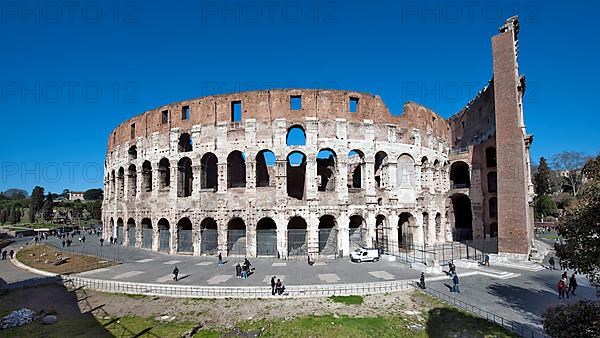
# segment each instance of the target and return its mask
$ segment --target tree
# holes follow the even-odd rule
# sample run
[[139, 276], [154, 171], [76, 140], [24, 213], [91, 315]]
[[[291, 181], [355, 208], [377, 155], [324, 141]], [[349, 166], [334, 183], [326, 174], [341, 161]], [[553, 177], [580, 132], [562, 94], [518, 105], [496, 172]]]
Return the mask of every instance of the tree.
[[36, 186], [33, 190], [32, 192], [29, 212], [30, 220], [33, 224], [35, 222], [37, 218], [37, 214], [41, 211], [44, 205], [44, 188], [40, 187], [41, 186]]
[[550, 196], [546, 195], [538, 195], [535, 200], [535, 215], [536, 219], [542, 219], [542, 217], [551, 216], [557, 216], [558, 210], [555, 202]]
[[17, 217], [15, 207], [14, 205], [10, 207], [8, 220], [9, 224], [16, 224], [17, 222]]
[[85, 200], [89, 201], [98, 200], [102, 200], [103, 198], [103, 190], [101, 189], [91, 189], [89, 190], [85, 191], [83, 195]]
[[49, 192], [44, 203], [43, 210], [43, 216], [46, 221], [50, 221], [53, 217], [53, 194]]
[[536, 193], [542, 195], [552, 194], [555, 189], [555, 176], [553, 172], [549, 168], [545, 158], [541, 156], [540, 160], [539, 165], [534, 175], [534, 184]]
[[552, 161], [553, 169], [559, 171], [565, 183], [571, 190], [574, 196], [578, 195], [582, 182], [582, 168], [590, 158], [590, 157], [580, 152], [567, 152], [565, 151], [553, 156]]
[[600, 220], [598, 216], [600, 213], [600, 156], [587, 163], [582, 170], [587, 180], [583, 186], [579, 195], [567, 208], [565, 214], [557, 228], [557, 232], [562, 238], [561, 242], [555, 245], [556, 252], [559, 258], [567, 264], [569, 268], [576, 270], [587, 275], [591, 280], [600, 281]]
[[596, 301], [589, 301], [585, 300], [569, 305], [560, 305], [551, 307], [545, 312], [543, 325], [545, 330], [551, 337], [558, 338], [585, 337], [600, 337], [600, 302]]
[[6, 209], [4, 208], [3, 207], [0, 211], [0, 223], [2, 223], [3, 224], [7, 222], [8, 218], [8, 214]]
[[23, 199], [27, 198], [27, 192], [23, 190], [19, 189], [16, 189], [12, 188], [14, 189], [9, 189], [4, 192], [3, 195], [8, 199], [16, 200], [21, 199]]

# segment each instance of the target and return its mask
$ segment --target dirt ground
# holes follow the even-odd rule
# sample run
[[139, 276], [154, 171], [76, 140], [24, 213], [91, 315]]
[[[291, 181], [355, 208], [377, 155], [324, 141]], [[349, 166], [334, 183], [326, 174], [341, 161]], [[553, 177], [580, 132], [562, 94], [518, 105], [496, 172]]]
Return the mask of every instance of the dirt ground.
[[172, 316], [177, 321], [202, 322], [206, 328], [231, 328], [241, 322], [248, 320], [273, 319], [288, 319], [300, 316], [334, 314], [338, 315], [365, 316], [390, 315], [398, 312], [405, 316], [407, 311], [423, 311], [429, 307], [428, 300], [411, 289], [404, 292], [365, 296], [362, 305], [349, 305], [335, 302], [327, 298], [289, 299], [273, 297], [273, 299], [181, 299], [162, 297], [152, 297], [102, 293], [84, 289], [67, 290], [60, 284], [13, 291], [3, 296], [0, 312], [5, 313], [21, 307], [27, 307], [35, 311], [55, 312], [61, 316], [70, 317], [91, 311], [98, 318], [112, 318], [126, 316], [137, 316], [147, 318], [154, 318], [164, 316]]
[[[113, 265], [113, 262], [104, 261], [92, 256], [79, 255], [55, 249], [55, 248], [41, 244], [43, 245], [31, 245], [21, 250], [17, 253], [17, 258], [24, 264], [34, 268], [59, 274], [65, 274], [81, 272]], [[65, 264], [55, 265], [53, 264], [60, 258], [68, 259]]]

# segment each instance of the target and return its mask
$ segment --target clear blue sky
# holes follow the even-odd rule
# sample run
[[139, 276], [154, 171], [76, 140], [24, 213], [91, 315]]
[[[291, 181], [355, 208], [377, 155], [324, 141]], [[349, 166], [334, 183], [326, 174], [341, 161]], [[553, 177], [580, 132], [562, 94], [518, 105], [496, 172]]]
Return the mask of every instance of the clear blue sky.
[[84, 2], [72, 7], [62, 2], [2, 2], [0, 9], [0, 68], [1, 98], [0, 191], [15, 187], [30, 190], [36, 185], [43, 185], [47, 191], [58, 192], [65, 188], [79, 190], [102, 186], [102, 171], [108, 133], [119, 123], [132, 116], [164, 104], [216, 93], [276, 87], [313, 87], [357, 90], [380, 94], [394, 114], [399, 114], [405, 101], [416, 101], [447, 117], [458, 111], [492, 77], [491, 38], [506, 17], [519, 13], [521, 18], [520, 66], [528, 81], [525, 110], [528, 131], [535, 135], [532, 156], [534, 160], [564, 150], [571, 150], [597, 154], [600, 148], [597, 82], [600, 77], [597, 61], [600, 28], [596, 23], [600, 6], [597, 1], [499, 1], [495, 2], [393, 1], [277, 1], [182, 1]]

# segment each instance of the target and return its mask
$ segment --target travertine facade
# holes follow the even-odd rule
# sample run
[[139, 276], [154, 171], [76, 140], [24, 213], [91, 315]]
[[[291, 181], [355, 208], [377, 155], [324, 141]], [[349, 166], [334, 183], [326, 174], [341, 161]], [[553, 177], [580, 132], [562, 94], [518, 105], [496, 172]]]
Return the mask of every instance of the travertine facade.
[[[448, 120], [415, 103], [406, 103], [402, 116], [392, 116], [380, 97], [365, 93], [347, 91], [298, 89], [255, 91], [205, 97], [164, 106], [128, 120], [115, 129], [109, 140], [105, 171], [105, 197], [103, 209], [104, 237], [116, 237], [123, 244], [175, 253], [239, 255], [255, 256], [346, 255], [357, 245], [379, 246], [391, 254], [419, 245], [466, 239], [483, 239], [497, 234], [505, 235], [502, 223], [483, 211], [483, 204], [495, 197], [498, 209], [515, 207], [516, 199], [503, 206], [501, 187], [491, 193], [489, 174], [496, 170], [480, 165], [493, 148], [494, 162], [496, 140], [506, 140], [498, 128], [510, 128], [510, 138], [522, 130], [500, 119], [498, 99], [494, 100], [494, 90], [514, 87], [510, 77], [489, 86], [461, 112]], [[528, 253], [529, 243], [520, 243], [515, 246], [498, 244], [508, 252]], [[499, 175], [506, 164], [503, 151], [498, 151]], [[520, 182], [507, 181], [509, 185], [531, 182], [525, 171]], [[517, 113], [502, 108], [506, 119]], [[513, 154], [521, 148], [510, 146], [506, 152]], [[528, 162], [528, 154], [524, 149], [520, 157]], [[527, 226], [519, 222], [513, 229]], [[498, 76], [495, 62], [494, 77]]]

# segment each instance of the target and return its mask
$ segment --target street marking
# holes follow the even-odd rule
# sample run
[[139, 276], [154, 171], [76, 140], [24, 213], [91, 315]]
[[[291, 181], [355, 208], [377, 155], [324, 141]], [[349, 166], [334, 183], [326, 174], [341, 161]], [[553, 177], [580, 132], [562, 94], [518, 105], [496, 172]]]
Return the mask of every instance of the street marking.
[[323, 262], [316, 262], [312, 265], [317, 266], [324, 266], [328, 264], [324, 262]]
[[223, 283], [230, 279], [233, 276], [231, 275], [217, 275], [207, 280], [207, 284], [211, 284], [213, 285]]
[[319, 274], [318, 276], [320, 280], [329, 283], [334, 283], [340, 281], [340, 277], [336, 274]]
[[154, 259], [148, 258], [146, 259], [144, 259], [136, 261], [138, 263], [146, 263], [154, 261]]
[[173, 274], [170, 274], [166, 275], [157, 279], [156, 278], [156, 282], [163, 283], [168, 281], [173, 280], [174, 275]]
[[212, 264], [215, 262], [201, 262], [194, 265], [198, 266], [207, 266]]
[[162, 264], [168, 265], [172, 265], [177, 264], [182, 262], [177, 260], [172, 260], [170, 261], [165, 262]]
[[109, 269], [107, 268], [102, 268], [98, 269], [89, 271], [84, 271], [86, 272], [79, 273], [79, 275], [89, 275], [98, 273], [103, 272], [109, 271]]
[[112, 277], [112, 279], [122, 279], [131, 277], [145, 273], [142, 271], [129, 271]]
[[[270, 280], [271, 282], [272, 275], [268, 275], [263, 279], [263, 283], [269, 284], [270, 286]], [[283, 282], [285, 278], [285, 275], [276, 275], [275, 281], [277, 281], [277, 279], [279, 279]]]
[[386, 280], [391, 280], [395, 279], [395, 276], [385, 271], [373, 271], [368, 273], [372, 275], [372, 276]]
[[282, 267], [287, 266], [287, 263], [272, 263], [272, 266], [277, 267]]

